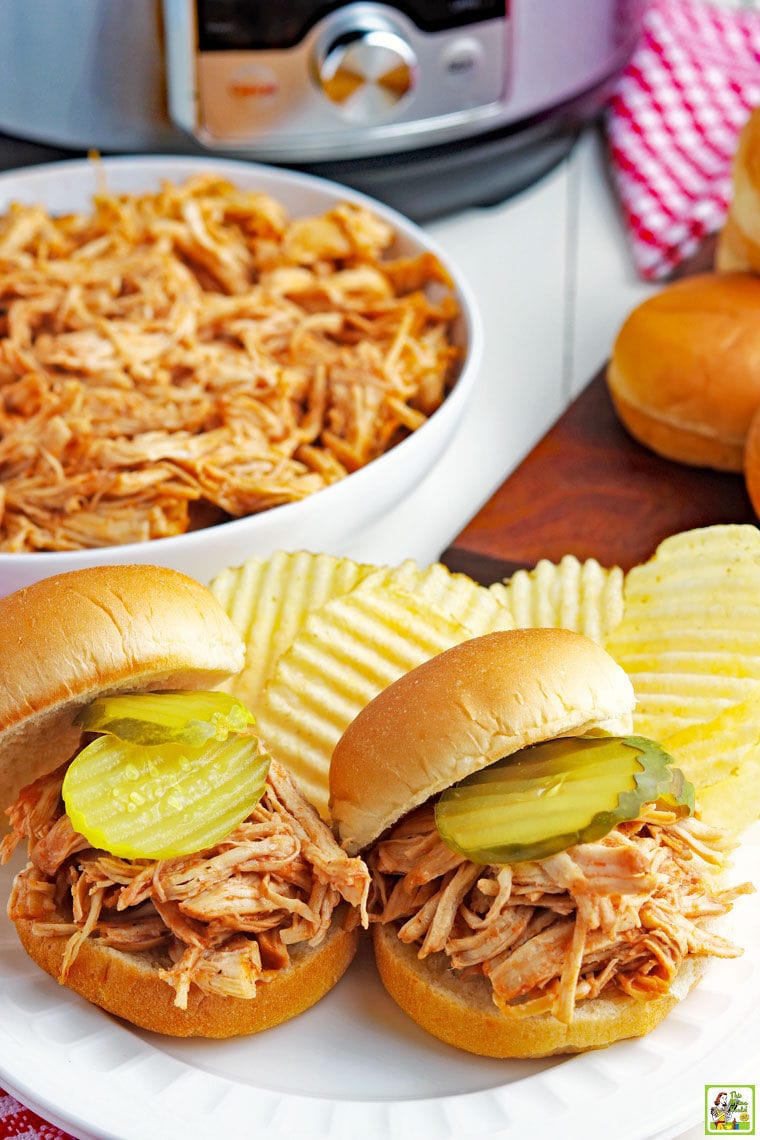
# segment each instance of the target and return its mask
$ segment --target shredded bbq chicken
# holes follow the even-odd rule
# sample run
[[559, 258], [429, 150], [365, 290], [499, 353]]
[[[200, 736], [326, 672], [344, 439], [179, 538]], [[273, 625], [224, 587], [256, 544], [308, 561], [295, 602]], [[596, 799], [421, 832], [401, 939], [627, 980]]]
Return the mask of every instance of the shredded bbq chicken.
[[570, 1024], [577, 1003], [614, 990], [641, 999], [667, 992], [682, 962], [689, 956], [736, 957], [742, 950], [702, 926], [701, 921], [728, 912], [736, 895], [752, 892], [751, 884], [721, 890], [714, 875], [725, 866], [728, 845], [721, 832], [692, 817], [683, 819], [649, 804], [638, 820], [620, 825], [601, 840], [579, 845], [539, 861], [490, 866], [476, 864], [448, 849], [437, 833], [432, 806], [423, 807], [402, 821], [374, 849], [367, 860], [373, 877], [369, 920], [397, 924], [400, 940], [417, 946], [420, 959], [436, 953], [447, 954], [452, 968], [465, 974], [482, 973], [490, 983], [494, 1002], [506, 1016], [527, 1016], [549, 1013]]
[[214, 847], [195, 854], [160, 860], [126, 860], [92, 848], [72, 827], [60, 796], [64, 767], [25, 788], [9, 812], [13, 830], [0, 844], [0, 862], [6, 862], [19, 842], [28, 840], [29, 865], [15, 881], [8, 908], [10, 920], [33, 920], [37, 933], [68, 939], [61, 981], [66, 977], [84, 939], [91, 938], [122, 951], [160, 953], [165, 962], [159, 973], [175, 989], [175, 1005], [185, 1009], [191, 984], [206, 992], [253, 999], [258, 984], [269, 980], [290, 961], [289, 948], [302, 942], [313, 948], [325, 938], [337, 907], [344, 901], [352, 908], [341, 922], [367, 924], [368, 871], [361, 859], [347, 856], [283, 767], [272, 761], [264, 795], [250, 816]]
[[140, 195], [97, 193], [89, 212], [53, 217], [37, 205], [13, 204], [0, 218], [0, 552], [91, 548], [160, 538], [301, 499], [363, 466], [421, 425], [444, 399], [460, 356], [451, 335], [458, 307], [447, 272], [433, 255], [393, 256], [393, 227], [361, 206], [340, 203], [320, 217], [292, 218], [277, 200], [209, 175]]

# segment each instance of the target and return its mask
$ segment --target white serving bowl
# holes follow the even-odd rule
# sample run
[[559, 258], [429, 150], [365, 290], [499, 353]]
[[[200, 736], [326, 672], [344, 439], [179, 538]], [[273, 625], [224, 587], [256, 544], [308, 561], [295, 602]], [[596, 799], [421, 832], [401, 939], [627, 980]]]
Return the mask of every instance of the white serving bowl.
[[389, 221], [397, 235], [393, 254], [412, 255], [424, 249], [434, 252], [454, 280], [461, 313], [455, 332], [456, 341], [464, 350], [462, 363], [452, 391], [431, 418], [401, 443], [353, 474], [301, 501], [272, 508], [260, 513], [177, 536], [145, 542], [76, 551], [32, 553], [0, 553], [0, 596], [52, 574], [103, 563], [154, 563], [177, 569], [205, 582], [227, 566], [237, 566], [251, 556], [267, 556], [278, 549], [340, 552], [341, 544], [404, 499], [439, 460], [459, 425], [478, 375], [482, 350], [482, 335], [477, 309], [458, 269], [421, 229], [395, 211], [346, 187], [307, 175], [239, 161], [209, 158], [161, 157], [112, 157], [94, 163], [86, 160], [67, 161], [0, 174], [0, 214], [14, 201], [42, 203], [50, 213], [88, 210], [104, 176], [110, 192], [138, 193], [157, 189], [162, 181], [179, 182], [209, 168], [239, 185], [265, 191], [283, 203], [292, 217], [322, 213], [339, 201], [361, 202]]

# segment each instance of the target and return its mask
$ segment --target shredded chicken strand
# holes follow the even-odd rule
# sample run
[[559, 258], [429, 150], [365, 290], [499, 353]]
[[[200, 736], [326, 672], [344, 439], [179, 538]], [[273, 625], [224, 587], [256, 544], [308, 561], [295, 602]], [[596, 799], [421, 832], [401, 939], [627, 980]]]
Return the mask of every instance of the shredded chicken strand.
[[53, 217], [37, 206], [14, 203], [0, 219], [0, 552], [67, 550], [151, 540], [302, 499], [371, 461], [425, 422], [445, 398], [460, 354], [451, 337], [458, 308], [447, 272], [429, 252], [410, 258], [393, 256], [393, 228], [361, 205], [339, 204], [322, 216], [292, 219], [270, 195], [240, 189], [211, 174], [140, 195], [98, 193], [89, 212]]
[[749, 883], [723, 888], [715, 876], [726, 867], [731, 844], [721, 832], [695, 817], [684, 818], [647, 804], [637, 820], [620, 825], [599, 841], [577, 845], [543, 860], [483, 867], [453, 853], [438, 836], [432, 807], [426, 805], [407, 816], [377, 844], [367, 859], [372, 876], [370, 921], [396, 924], [399, 939], [416, 947], [420, 959], [432, 953], [445, 953], [453, 970], [484, 975], [490, 984], [494, 1002], [506, 1016], [519, 1017], [548, 1013], [570, 1024], [578, 1003], [614, 990], [641, 999], [667, 992], [681, 964], [688, 956], [737, 957], [741, 949], [705, 927], [703, 919], [728, 912], [735, 898], [754, 889]]
[[267, 981], [290, 962], [289, 948], [300, 943], [316, 947], [326, 936], [339, 906], [344, 902], [352, 909], [339, 921], [366, 924], [370, 876], [362, 859], [348, 857], [285, 769], [272, 760], [265, 793], [248, 818], [212, 849], [164, 860], [126, 860], [93, 848], [70, 825], [60, 794], [65, 767], [24, 788], [9, 813], [13, 829], [0, 847], [0, 859], [7, 862], [18, 843], [28, 841], [29, 864], [16, 878], [8, 907], [9, 918], [32, 920], [41, 934], [66, 938], [62, 976], [64, 981], [84, 941], [90, 938], [126, 952], [159, 952], [164, 962], [159, 974], [175, 989], [175, 1005], [185, 1009], [192, 985], [203, 991], [253, 999], [258, 984]]

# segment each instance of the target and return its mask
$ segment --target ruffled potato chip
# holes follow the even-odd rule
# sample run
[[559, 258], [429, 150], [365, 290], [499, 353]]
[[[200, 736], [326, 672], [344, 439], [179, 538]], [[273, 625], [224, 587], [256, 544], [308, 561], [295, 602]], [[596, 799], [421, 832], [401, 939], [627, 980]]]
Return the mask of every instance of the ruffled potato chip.
[[516, 571], [504, 584], [494, 584], [490, 589], [501, 602], [509, 608], [517, 627], [557, 627], [575, 630], [602, 644], [606, 635], [621, 620], [623, 609], [623, 571], [618, 567], [604, 568], [593, 558], [582, 562], [573, 555], [565, 555], [558, 564], [545, 559], [539, 561], [533, 569]]
[[258, 728], [270, 752], [298, 778], [304, 792], [325, 818], [328, 813], [328, 771], [333, 748], [347, 726], [369, 701], [398, 677], [447, 648], [474, 635], [474, 631], [417, 595], [379, 585], [376, 589], [359, 589], [330, 601], [310, 614], [290, 648], [280, 657], [273, 674], [264, 689], [258, 712]]
[[376, 572], [377, 567], [322, 553], [299, 552], [292, 553], [278, 552], [268, 558], [251, 558], [239, 567], [224, 570], [211, 581], [210, 588], [227, 612], [246, 643], [246, 660], [243, 670], [225, 686], [256, 713], [264, 684], [273, 672], [280, 655], [290, 646], [310, 614], [332, 598], [348, 593], [367, 575]]
[[508, 580], [486, 587], [437, 563], [423, 568], [410, 559], [396, 566], [376, 566], [304, 551], [248, 561], [217, 576], [210, 585], [248, 644], [246, 667], [227, 687], [253, 709], [266, 746], [292, 770], [322, 814], [327, 815], [327, 774], [332, 750], [343, 730], [366, 703], [398, 676], [459, 641], [500, 628], [547, 626], [574, 629], [604, 645], [631, 676], [637, 695], [635, 731], [660, 741], [674, 753], [697, 788], [705, 817], [737, 830], [759, 816], [755, 786], [760, 784], [752, 743], [760, 738], [760, 532], [753, 526], [718, 526], [682, 533], [664, 541], [651, 560], [624, 575], [621, 569], [566, 555], [558, 564], [542, 559], [531, 571], [519, 571]]
[[721, 525], [682, 532], [663, 541], [649, 561], [630, 570], [625, 578], [623, 618], [606, 639], [605, 647], [630, 676], [637, 696], [634, 731], [662, 740], [682, 729], [710, 722], [732, 706], [749, 699], [760, 686], [760, 531], [752, 525]]
[[396, 566], [381, 567], [369, 575], [356, 587], [360, 590], [388, 589], [405, 591], [415, 594], [444, 613], [468, 626], [476, 634], [514, 628], [515, 623], [511, 611], [503, 598], [488, 588], [480, 585], [464, 573], [454, 573], [440, 562], [422, 568], [411, 559]]
[[734, 834], [741, 832], [760, 818], [760, 692], [756, 691], [747, 701], [731, 706], [707, 724], [692, 725], [665, 738], [662, 743], [694, 786], [702, 817], [709, 823], [721, 827]]

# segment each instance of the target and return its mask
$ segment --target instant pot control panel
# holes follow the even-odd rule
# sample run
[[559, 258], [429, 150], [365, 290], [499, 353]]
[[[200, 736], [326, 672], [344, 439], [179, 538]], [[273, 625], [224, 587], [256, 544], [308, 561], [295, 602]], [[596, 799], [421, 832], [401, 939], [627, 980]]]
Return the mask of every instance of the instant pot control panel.
[[259, 155], [285, 159], [292, 155], [317, 159], [340, 153], [344, 157], [389, 152], [456, 138], [497, 120], [509, 79], [509, 6], [507, 0], [401, 0], [397, 3], [332, 3], [321, 0], [290, 0], [286, 3], [258, 3], [251, 0], [163, 0], [169, 114], [173, 121], [205, 146], [220, 150], [253, 147]]

